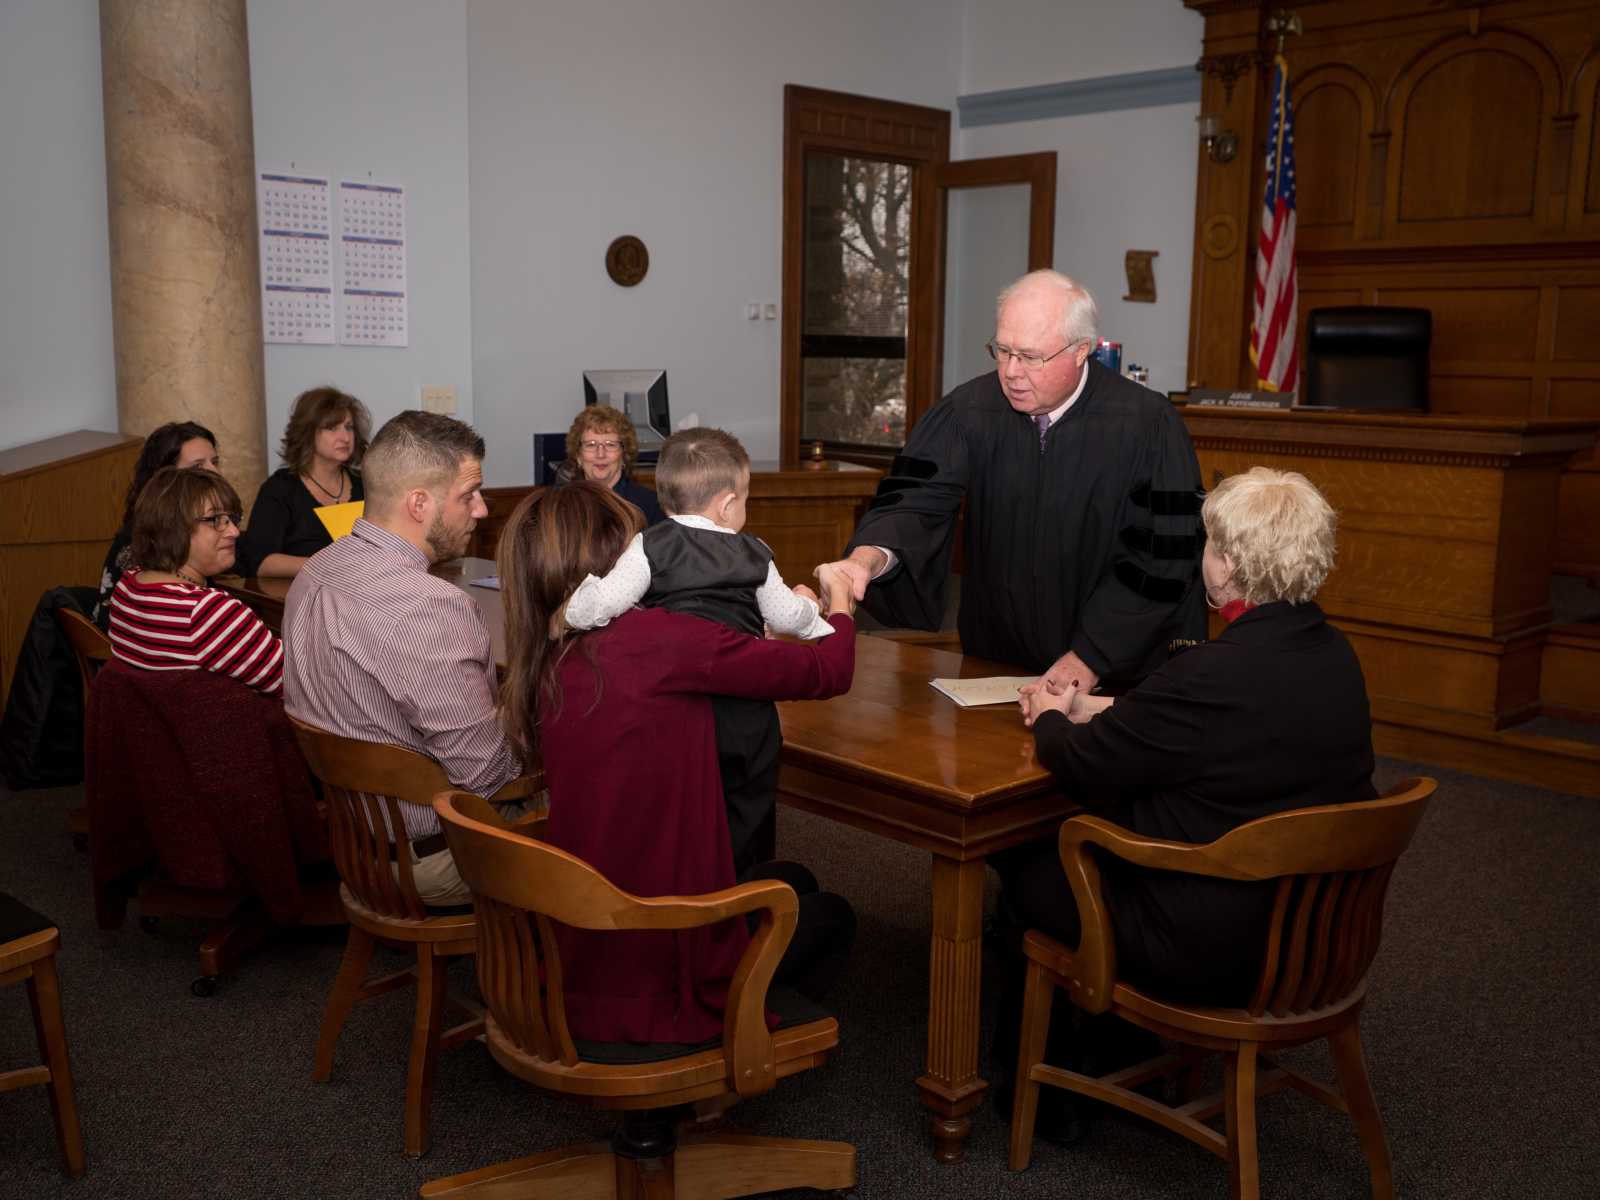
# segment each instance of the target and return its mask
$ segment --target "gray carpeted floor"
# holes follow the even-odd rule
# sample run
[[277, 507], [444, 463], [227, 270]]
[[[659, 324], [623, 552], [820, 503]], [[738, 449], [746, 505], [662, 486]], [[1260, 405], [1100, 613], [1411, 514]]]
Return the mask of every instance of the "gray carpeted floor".
[[[609, 1132], [608, 1116], [542, 1097], [499, 1070], [477, 1043], [443, 1057], [433, 1110], [433, 1152], [419, 1163], [401, 1155], [401, 1107], [411, 994], [400, 991], [357, 1010], [341, 1040], [333, 1082], [314, 1086], [309, 1077], [317, 1021], [341, 951], [342, 932], [283, 939], [241, 966], [209, 1001], [190, 997], [196, 932], [175, 923], [151, 937], [132, 920], [120, 931], [98, 932], [91, 916], [86, 857], [74, 852], [64, 831], [76, 790], [0, 795], [0, 886], [54, 917], [64, 932], [60, 967], [89, 1162], [86, 1177], [68, 1185], [61, 1174], [46, 1097], [39, 1088], [0, 1094], [0, 1198], [405, 1197], [425, 1180]], [[1588, 1093], [1597, 1056], [1600, 803], [1436, 770], [1441, 792], [1392, 888], [1386, 937], [1363, 1027], [1370, 1066], [1391, 1143], [1398, 1189], [1405, 1197], [1559, 1197], [1596, 1195], [1600, 1173], [1600, 1110]], [[835, 1060], [734, 1111], [735, 1123], [757, 1133], [851, 1140], [860, 1149], [862, 1197], [1223, 1197], [1224, 1165], [1178, 1138], [1120, 1119], [1103, 1120], [1072, 1150], [1040, 1144], [1030, 1171], [1014, 1175], [1005, 1168], [1005, 1127], [985, 1108], [961, 1165], [933, 1164], [912, 1082], [921, 1064], [926, 973], [928, 863], [923, 855], [810, 817], [784, 812], [781, 848], [856, 902], [862, 925], [853, 968], [834, 999], [845, 1033]], [[1259, 1121], [1264, 1194], [1280, 1197], [1365, 1196], [1365, 1166], [1348, 1121], [1293, 1093], [1264, 1100]], [[28, 1061], [34, 1041], [21, 988], [0, 990], [0, 1069]], [[1324, 1053], [1307, 1048], [1294, 1060], [1331, 1079]], [[1386, 761], [1380, 785], [1417, 771]]]

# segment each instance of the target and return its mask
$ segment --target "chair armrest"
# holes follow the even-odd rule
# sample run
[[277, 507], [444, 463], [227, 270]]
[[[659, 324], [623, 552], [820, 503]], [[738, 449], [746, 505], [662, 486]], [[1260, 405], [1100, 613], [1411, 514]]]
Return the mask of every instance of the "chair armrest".
[[487, 799], [493, 804], [502, 804], [531, 797], [545, 790], [544, 771], [539, 768], [535, 768], [505, 784]]

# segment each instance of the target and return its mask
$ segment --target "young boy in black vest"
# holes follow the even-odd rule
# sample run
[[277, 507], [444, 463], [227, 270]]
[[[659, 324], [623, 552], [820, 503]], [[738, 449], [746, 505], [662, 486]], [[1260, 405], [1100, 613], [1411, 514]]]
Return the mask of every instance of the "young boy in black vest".
[[[654, 485], [668, 519], [638, 534], [606, 577], [587, 576], [566, 605], [565, 622], [575, 629], [594, 629], [638, 604], [701, 616], [758, 638], [765, 631], [815, 639], [835, 632], [821, 616], [815, 594], [803, 585], [789, 588], [778, 573], [769, 546], [744, 531], [750, 480], [749, 455], [735, 437], [719, 429], [695, 428], [674, 433], [662, 445]], [[717, 747], [736, 876], [743, 878], [757, 865], [774, 816], [781, 733], [774, 702], [716, 695], [712, 700]]]

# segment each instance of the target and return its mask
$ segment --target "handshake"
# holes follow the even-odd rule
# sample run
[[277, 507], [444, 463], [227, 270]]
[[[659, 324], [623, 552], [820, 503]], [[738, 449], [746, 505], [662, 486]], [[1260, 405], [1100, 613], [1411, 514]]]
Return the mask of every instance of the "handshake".
[[796, 584], [792, 589], [796, 594], [816, 602], [825, 615], [853, 615], [856, 599], [851, 578], [840, 569], [838, 563], [826, 563], [818, 566], [815, 571], [820, 596], [804, 584]]

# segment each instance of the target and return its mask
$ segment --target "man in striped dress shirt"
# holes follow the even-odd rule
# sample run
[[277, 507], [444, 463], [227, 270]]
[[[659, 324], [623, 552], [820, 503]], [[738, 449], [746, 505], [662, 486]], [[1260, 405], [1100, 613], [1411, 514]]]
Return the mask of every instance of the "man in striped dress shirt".
[[[283, 626], [286, 649], [285, 700], [291, 716], [345, 737], [404, 746], [437, 759], [453, 785], [487, 797], [520, 774], [521, 766], [507, 742], [496, 710], [496, 675], [490, 635], [474, 602], [453, 584], [428, 574], [429, 565], [464, 554], [476, 524], [488, 512], [480, 494], [484, 443], [468, 424], [440, 415], [408, 410], [389, 421], [374, 439], [364, 460], [365, 514], [350, 533], [310, 558], [287, 594]], [[470, 902], [432, 808], [402, 803], [406, 831], [411, 840], [414, 878], [423, 903], [445, 907]]]

